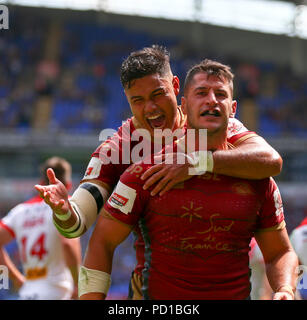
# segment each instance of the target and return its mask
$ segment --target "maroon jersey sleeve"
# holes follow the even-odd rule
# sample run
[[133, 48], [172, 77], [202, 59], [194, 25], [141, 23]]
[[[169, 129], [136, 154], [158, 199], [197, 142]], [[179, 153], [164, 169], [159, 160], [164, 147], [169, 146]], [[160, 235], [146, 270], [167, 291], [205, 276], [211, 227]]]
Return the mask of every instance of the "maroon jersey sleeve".
[[283, 207], [281, 196], [278, 187], [273, 179], [274, 178], [270, 178], [265, 180], [266, 181], [265, 190], [264, 188], [265, 196], [264, 202], [260, 210], [257, 228], [257, 231], [274, 230], [282, 229], [285, 225]]
[[227, 141], [233, 145], [237, 145], [243, 141], [253, 136], [257, 136], [256, 132], [250, 131], [237, 119], [235, 118], [229, 118], [229, 120], [227, 132]]
[[150, 190], [143, 190], [143, 182], [140, 178], [141, 174], [148, 168], [148, 165], [142, 164], [133, 164], [124, 172], [115, 188], [113, 192], [106, 203], [105, 202], [104, 208], [112, 217], [124, 223], [132, 226], [136, 224], [141, 216], [147, 203], [150, 196]]

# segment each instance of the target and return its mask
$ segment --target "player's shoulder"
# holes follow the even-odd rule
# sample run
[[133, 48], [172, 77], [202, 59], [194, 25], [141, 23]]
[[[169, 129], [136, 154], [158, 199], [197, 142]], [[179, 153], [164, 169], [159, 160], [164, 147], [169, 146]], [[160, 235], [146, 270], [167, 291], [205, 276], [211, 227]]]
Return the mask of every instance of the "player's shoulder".
[[295, 229], [296, 230], [304, 230], [306, 233], [307, 236], [307, 217], [305, 217], [301, 222]]
[[144, 184], [144, 182], [141, 178], [144, 172], [152, 166], [152, 164], [150, 164], [143, 162], [139, 162], [133, 164], [127, 168], [120, 178], [120, 181], [124, 183], [133, 183]]
[[38, 195], [36, 196], [31, 198], [22, 203], [24, 205], [32, 205], [36, 204], [43, 203], [43, 199], [39, 196]]
[[34, 197], [29, 199], [24, 201], [24, 202], [18, 204], [9, 211], [12, 212], [21, 212], [26, 210], [30, 207], [34, 207], [33, 206], [38, 204], [42, 204], [44, 203], [43, 199], [38, 196], [36, 196]]
[[256, 180], [247, 180], [243, 179], [243, 181], [249, 185], [253, 191], [253, 192], [258, 198], [263, 200], [266, 199], [271, 198], [273, 195], [274, 199], [276, 197], [281, 198], [278, 187], [275, 181], [272, 177]]
[[300, 246], [300, 244], [306, 241], [307, 239], [307, 216], [299, 225], [292, 230], [289, 237], [291, 242], [294, 247], [295, 250], [297, 251]]
[[228, 126], [227, 131], [227, 139], [231, 144], [236, 145], [245, 140], [249, 138], [257, 135], [255, 132], [251, 131], [247, 128], [244, 125], [241, 121], [236, 118], [229, 118]]
[[36, 198], [36, 197], [23, 202], [18, 204], [12, 208], [11, 208], [7, 214], [4, 218], [4, 220], [8, 219], [11, 221], [18, 221], [22, 219], [25, 215], [26, 213], [32, 211], [33, 205], [35, 205], [39, 203], [44, 203], [42, 199], [40, 197], [41, 201], [37, 199]]
[[99, 136], [99, 141], [101, 141], [100, 145], [99, 145], [93, 153], [92, 156], [93, 157], [97, 156], [102, 150], [104, 147], [108, 147], [111, 145], [118, 145], [119, 142], [126, 139], [130, 139], [131, 135], [132, 132], [135, 131], [135, 127], [133, 123], [132, 118], [129, 118], [124, 121], [123, 121], [121, 126], [117, 129], [117, 131], [113, 129], [106, 129], [102, 130]]
[[143, 162], [132, 164], [122, 175], [116, 186], [108, 200], [106, 206], [108, 213], [115, 209], [119, 210], [127, 215], [133, 211], [135, 212], [142, 211], [142, 204], [147, 203], [149, 195], [149, 190], [144, 190], [143, 187], [144, 181], [140, 178], [145, 171], [150, 165]]
[[266, 178], [255, 180], [249, 180], [250, 182], [251, 183], [256, 186], [262, 191], [269, 190], [269, 189], [273, 189], [277, 188], [277, 185], [275, 181], [272, 177], [268, 177]]
[[228, 125], [228, 135], [232, 135], [240, 133], [246, 131], [248, 131], [248, 129], [244, 126], [242, 122], [236, 118], [229, 118]]

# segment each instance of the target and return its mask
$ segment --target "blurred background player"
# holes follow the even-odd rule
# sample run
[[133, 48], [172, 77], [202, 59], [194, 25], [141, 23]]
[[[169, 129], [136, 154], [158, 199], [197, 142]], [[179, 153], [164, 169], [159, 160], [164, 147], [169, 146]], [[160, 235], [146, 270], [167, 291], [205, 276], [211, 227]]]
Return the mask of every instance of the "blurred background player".
[[[252, 287], [251, 294], [251, 300], [269, 300], [272, 298], [273, 292], [266, 275], [265, 265], [262, 253], [254, 237], [250, 244], [251, 248], [249, 254], [250, 258], [251, 278], [251, 283]], [[293, 230], [290, 235], [290, 240], [294, 250], [298, 256], [299, 260], [298, 274], [299, 278], [298, 279], [296, 292], [295, 297], [297, 299], [302, 299], [307, 300], [307, 267], [306, 269], [307, 261], [306, 257], [307, 255], [307, 218], [305, 218], [300, 225]]]
[[251, 285], [251, 300], [271, 300], [273, 296], [273, 291], [268, 281], [265, 268], [265, 264], [264, 260], [263, 255], [254, 237], [253, 237], [250, 243], [249, 259], [249, 263], [251, 271], [251, 275], [250, 279]]
[[[0, 222], [0, 264], [4, 264], [8, 267], [10, 276], [14, 284], [19, 290], [19, 299], [58, 300], [76, 298], [76, 287], [78, 278], [79, 266], [81, 262], [81, 248], [79, 239], [67, 239], [59, 234], [53, 223], [51, 210], [38, 195], [37, 196], [13, 208]], [[41, 169], [41, 184], [48, 184], [48, 179], [46, 176], [46, 169], [51, 167], [68, 190], [71, 188], [71, 166], [65, 159], [57, 157], [53, 157], [46, 160]], [[2, 247], [7, 244], [15, 238], [16, 238], [22, 263], [23, 271], [23, 276]]]
[[298, 270], [299, 279], [297, 289], [298, 299], [302, 299], [307, 300], [307, 217], [305, 217], [298, 227], [294, 229], [290, 235], [290, 239], [293, 247], [295, 251], [298, 256], [300, 263]]

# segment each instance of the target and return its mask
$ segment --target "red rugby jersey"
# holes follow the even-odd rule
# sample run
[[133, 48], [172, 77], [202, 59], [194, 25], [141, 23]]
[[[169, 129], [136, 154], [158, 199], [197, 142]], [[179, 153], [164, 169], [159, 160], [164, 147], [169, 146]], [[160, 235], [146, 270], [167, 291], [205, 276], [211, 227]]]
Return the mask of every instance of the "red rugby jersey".
[[144, 279], [143, 293], [145, 299], [172, 299], [176, 300], [203, 299], [245, 299], [250, 295], [249, 268], [249, 244], [256, 230], [281, 228], [285, 226], [281, 197], [277, 186], [272, 178], [261, 180], [247, 180], [208, 173], [201, 176], [195, 176], [183, 183], [178, 185], [163, 196], [150, 197], [150, 190], [142, 190], [143, 182], [139, 177], [150, 166], [143, 164], [134, 164], [122, 175], [119, 182], [105, 205], [105, 210], [115, 218], [127, 224], [140, 227], [144, 240], [145, 247], [143, 275]]
[[[133, 163], [127, 154], [132, 154], [132, 150], [140, 141], [135, 141], [131, 140], [131, 136], [136, 130], [131, 117], [119, 128], [119, 129], [113, 136], [104, 142], [95, 150], [89, 163], [82, 181], [90, 179], [97, 179], [107, 184], [112, 188], [117, 184], [122, 173]], [[227, 138], [228, 142], [234, 145], [252, 136], [256, 136], [256, 133], [248, 130], [244, 126], [240, 121], [235, 118], [230, 118], [228, 127]], [[184, 135], [185, 123], [185, 117], [182, 113], [180, 107], [179, 110], [180, 123], [183, 125], [182, 132]], [[113, 162], [106, 163], [104, 155], [107, 155], [110, 160], [111, 150], [115, 151], [114, 154]], [[154, 144], [151, 144], [151, 154], [154, 150]], [[123, 159], [128, 160], [127, 163], [123, 163]]]
[[[113, 189], [119, 180], [121, 175], [132, 163], [124, 164], [119, 160], [123, 159], [123, 145], [125, 149], [130, 143], [130, 150], [137, 145], [140, 141], [131, 141], [131, 136], [135, 131], [136, 129], [131, 118], [129, 118], [112, 137], [108, 139], [99, 146], [92, 155], [92, 157], [89, 163], [82, 181], [90, 179], [97, 179], [107, 184]], [[240, 121], [235, 118], [230, 118], [228, 127], [227, 138], [228, 142], [235, 145], [252, 136], [257, 134], [248, 130]], [[136, 227], [135, 231], [136, 233], [135, 250], [136, 248], [137, 268], [134, 270], [138, 273], [142, 272], [144, 261], [144, 245], [141, 233]], [[119, 163], [103, 163], [102, 159], [106, 151], [109, 147], [117, 152], [114, 153], [118, 156]], [[181, 108], [178, 108], [178, 115], [180, 118], [180, 123], [183, 128], [183, 133], [186, 126], [186, 116], [182, 113]], [[150, 148], [154, 150], [153, 143]], [[110, 155], [110, 151], [108, 151], [108, 155]]]

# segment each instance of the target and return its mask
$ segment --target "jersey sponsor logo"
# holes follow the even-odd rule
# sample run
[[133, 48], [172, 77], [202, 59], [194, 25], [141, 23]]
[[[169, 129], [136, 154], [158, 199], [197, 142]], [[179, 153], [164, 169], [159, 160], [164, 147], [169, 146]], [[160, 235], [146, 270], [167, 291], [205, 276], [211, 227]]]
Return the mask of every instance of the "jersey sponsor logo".
[[96, 157], [92, 157], [90, 161], [86, 170], [86, 172], [83, 178], [83, 180], [86, 179], [94, 179], [99, 177], [102, 163], [101, 163], [100, 159]]
[[143, 170], [143, 167], [139, 165], [133, 164], [133, 165], [129, 167], [126, 171], [130, 173], [131, 174], [136, 175], [134, 176], [139, 177]]
[[40, 218], [28, 220], [25, 220], [23, 224], [23, 228], [28, 228], [35, 227], [35, 226], [44, 224], [44, 217], [40, 217]]
[[119, 181], [116, 187], [108, 201], [109, 204], [114, 208], [119, 210], [123, 213], [128, 215], [132, 210], [136, 197], [136, 190], [124, 184], [120, 181]]
[[27, 269], [26, 272], [26, 278], [29, 280], [33, 280], [45, 277], [47, 276], [47, 268], [45, 267], [41, 268], [37, 268]]
[[121, 206], [125, 206], [128, 201], [128, 199], [114, 192], [111, 197], [111, 201], [115, 203], [116, 205]]

